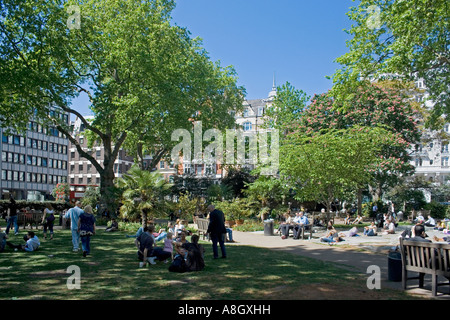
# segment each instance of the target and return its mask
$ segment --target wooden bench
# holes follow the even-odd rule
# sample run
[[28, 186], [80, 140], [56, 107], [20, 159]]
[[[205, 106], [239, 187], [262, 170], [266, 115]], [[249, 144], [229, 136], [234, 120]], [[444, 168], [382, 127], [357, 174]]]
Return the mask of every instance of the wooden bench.
[[207, 231], [209, 223], [209, 220], [204, 218], [197, 218], [196, 217], [195, 222], [197, 225], [197, 230], [199, 234], [199, 236], [202, 235], [203, 237], [203, 239], [204, 241], [207, 235]]
[[25, 229], [28, 223], [29, 224], [30, 224], [32, 230], [33, 226], [33, 223], [36, 227], [36, 229], [38, 229], [38, 225], [41, 223], [43, 214], [42, 212], [19, 212], [17, 215], [18, 219], [17, 217], [18, 224], [23, 222], [23, 229]]
[[[442, 276], [450, 280], [450, 244], [413, 241], [401, 238], [400, 239], [400, 245], [402, 261], [402, 285], [404, 290], [406, 290], [406, 284], [408, 280], [419, 279], [419, 287], [423, 289], [425, 273], [432, 276], [432, 295], [437, 296], [437, 287], [443, 285], [450, 285], [450, 282], [438, 282], [438, 276]], [[420, 276], [414, 277], [408, 277], [408, 272], [418, 272]]]

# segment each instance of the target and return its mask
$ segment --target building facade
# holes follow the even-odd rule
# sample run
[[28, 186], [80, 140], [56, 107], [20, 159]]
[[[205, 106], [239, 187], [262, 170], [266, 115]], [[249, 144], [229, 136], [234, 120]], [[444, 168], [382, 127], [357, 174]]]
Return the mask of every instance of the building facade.
[[[449, 149], [450, 123], [445, 123], [441, 130], [435, 130], [425, 129], [422, 133], [422, 137], [421, 142], [413, 146], [411, 153], [411, 163], [415, 168], [415, 176], [419, 176], [424, 178], [436, 186], [450, 183], [450, 168], [449, 164], [450, 154]], [[422, 79], [420, 79], [415, 82], [417, 88], [423, 92], [417, 93], [414, 97], [415, 101], [423, 104], [425, 108], [430, 109], [434, 106], [433, 102], [427, 99], [429, 95], [426, 91], [425, 85]]]
[[[67, 182], [68, 170], [68, 139], [64, 136], [54, 127], [44, 127], [31, 119], [25, 134], [7, 134], [5, 128], [0, 129], [2, 137], [0, 147], [2, 156], [0, 160], [1, 174], [0, 185], [2, 198], [6, 198], [7, 194], [11, 194], [18, 200], [42, 201], [54, 198], [50, 195], [55, 186], [59, 183]], [[68, 124], [69, 118], [67, 114], [63, 113], [58, 115]]]

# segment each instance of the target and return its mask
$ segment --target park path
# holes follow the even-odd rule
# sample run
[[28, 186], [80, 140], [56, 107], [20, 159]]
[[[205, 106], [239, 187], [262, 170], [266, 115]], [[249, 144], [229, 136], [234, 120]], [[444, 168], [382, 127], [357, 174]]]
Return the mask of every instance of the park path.
[[[374, 265], [380, 267], [381, 273], [381, 287], [402, 290], [402, 282], [388, 281], [388, 256], [386, 252], [382, 253], [377, 253], [366, 250], [362, 251], [336, 246], [331, 246], [327, 244], [318, 243], [312, 240], [294, 240], [291, 238], [283, 240], [280, 236], [266, 236], [261, 232], [243, 232], [233, 231], [233, 238], [237, 243], [227, 243], [227, 245], [242, 245], [266, 248], [277, 251], [279, 250], [332, 263], [347, 269], [365, 274], [369, 277], [372, 273], [367, 273], [369, 267]], [[426, 298], [432, 298], [431, 293], [431, 278], [428, 284], [427, 280], [425, 284], [425, 289], [419, 289], [414, 281], [408, 281], [408, 293], [413, 294], [416, 296]], [[437, 299], [441, 299], [450, 300], [450, 295], [438, 294]]]

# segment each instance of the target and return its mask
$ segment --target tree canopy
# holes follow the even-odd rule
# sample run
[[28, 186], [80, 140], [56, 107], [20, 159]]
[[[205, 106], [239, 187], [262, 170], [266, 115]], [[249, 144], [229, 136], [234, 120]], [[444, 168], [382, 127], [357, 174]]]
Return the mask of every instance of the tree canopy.
[[450, 82], [450, 18], [449, 4], [447, 0], [418, 0], [404, 1], [382, 0], [361, 0], [358, 6], [352, 7], [348, 14], [349, 18], [354, 22], [351, 29], [346, 31], [353, 37], [346, 43], [350, 51], [335, 60], [343, 66], [333, 74], [333, 85], [332, 95], [339, 100], [344, 103], [344, 107], [350, 105], [348, 99], [352, 97], [357, 87], [372, 77], [381, 78], [387, 75], [410, 81], [422, 79], [430, 95], [430, 99], [435, 102], [429, 123], [433, 123], [443, 114], [447, 116], [450, 112], [449, 94]]
[[[202, 121], [205, 126], [224, 128], [235, 122], [230, 111], [241, 107], [244, 89], [236, 85], [236, 73], [232, 67], [223, 68], [217, 63], [211, 61], [200, 40], [191, 38], [188, 30], [173, 24], [170, 15], [176, 4], [173, 0], [90, 0], [86, 1], [64, 0], [43, 1], [0, 0], [0, 119], [3, 128], [10, 126], [23, 131], [32, 114], [45, 125], [55, 127], [69, 138], [81, 155], [93, 164], [101, 177], [101, 194], [105, 195], [112, 186], [114, 177], [113, 166], [120, 149], [124, 147], [133, 151], [139, 146], [146, 145], [146, 151], [160, 157], [171, 147], [171, 132], [179, 128], [192, 129], [192, 121]], [[72, 134], [69, 124], [61, 120], [61, 112], [79, 118], [90, 135], [105, 148], [104, 159], [97, 159], [90, 153], [84, 150]], [[92, 121], [88, 121], [80, 111], [72, 108], [72, 100], [81, 94], [89, 96]], [[78, 20], [78, 27], [74, 26], [71, 19]]]

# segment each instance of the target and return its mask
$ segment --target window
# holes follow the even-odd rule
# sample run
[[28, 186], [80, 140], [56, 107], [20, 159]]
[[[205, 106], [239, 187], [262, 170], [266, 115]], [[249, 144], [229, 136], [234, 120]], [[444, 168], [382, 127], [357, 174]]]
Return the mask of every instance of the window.
[[82, 172], [83, 170], [83, 166], [81, 163], [79, 166], [79, 172]]
[[2, 143], [8, 143], [8, 136], [3, 133], [2, 136]]
[[448, 166], [448, 163], [449, 157], [442, 157], [441, 162], [441, 166], [446, 167]]
[[250, 111], [250, 109], [249, 108], [245, 108], [243, 113], [243, 117], [249, 117]]
[[263, 116], [264, 114], [264, 107], [259, 107], [258, 110], [258, 116]]
[[186, 164], [182, 165], [184, 166], [184, 174], [190, 174], [191, 172], [191, 164]]
[[216, 174], [216, 165], [214, 164], [207, 164], [205, 170], [207, 175], [212, 174]]
[[40, 164], [44, 167], [47, 167], [48, 166], [47, 159], [46, 158], [42, 158], [42, 164]]
[[6, 162], [7, 160], [7, 152], [2, 151], [2, 161]]
[[164, 169], [165, 167], [164, 161], [160, 161], [160, 169]]
[[449, 145], [448, 143], [444, 143], [442, 146], [441, 152], [444, 153], [448, 153], [449, 151]]
[[243, 130], [246, 131], [251, 131], [252, 129], [252, 123], [250, 122], [245, 122], [243, 125]]
[[27, 155], [27, 165], [31, 165], [32, 163], [32, 156]]
[[449, 127], [450, 125], [449, 124], [445, 124], [444, 126], [444, 130], [445, 132], [449, 132]]

